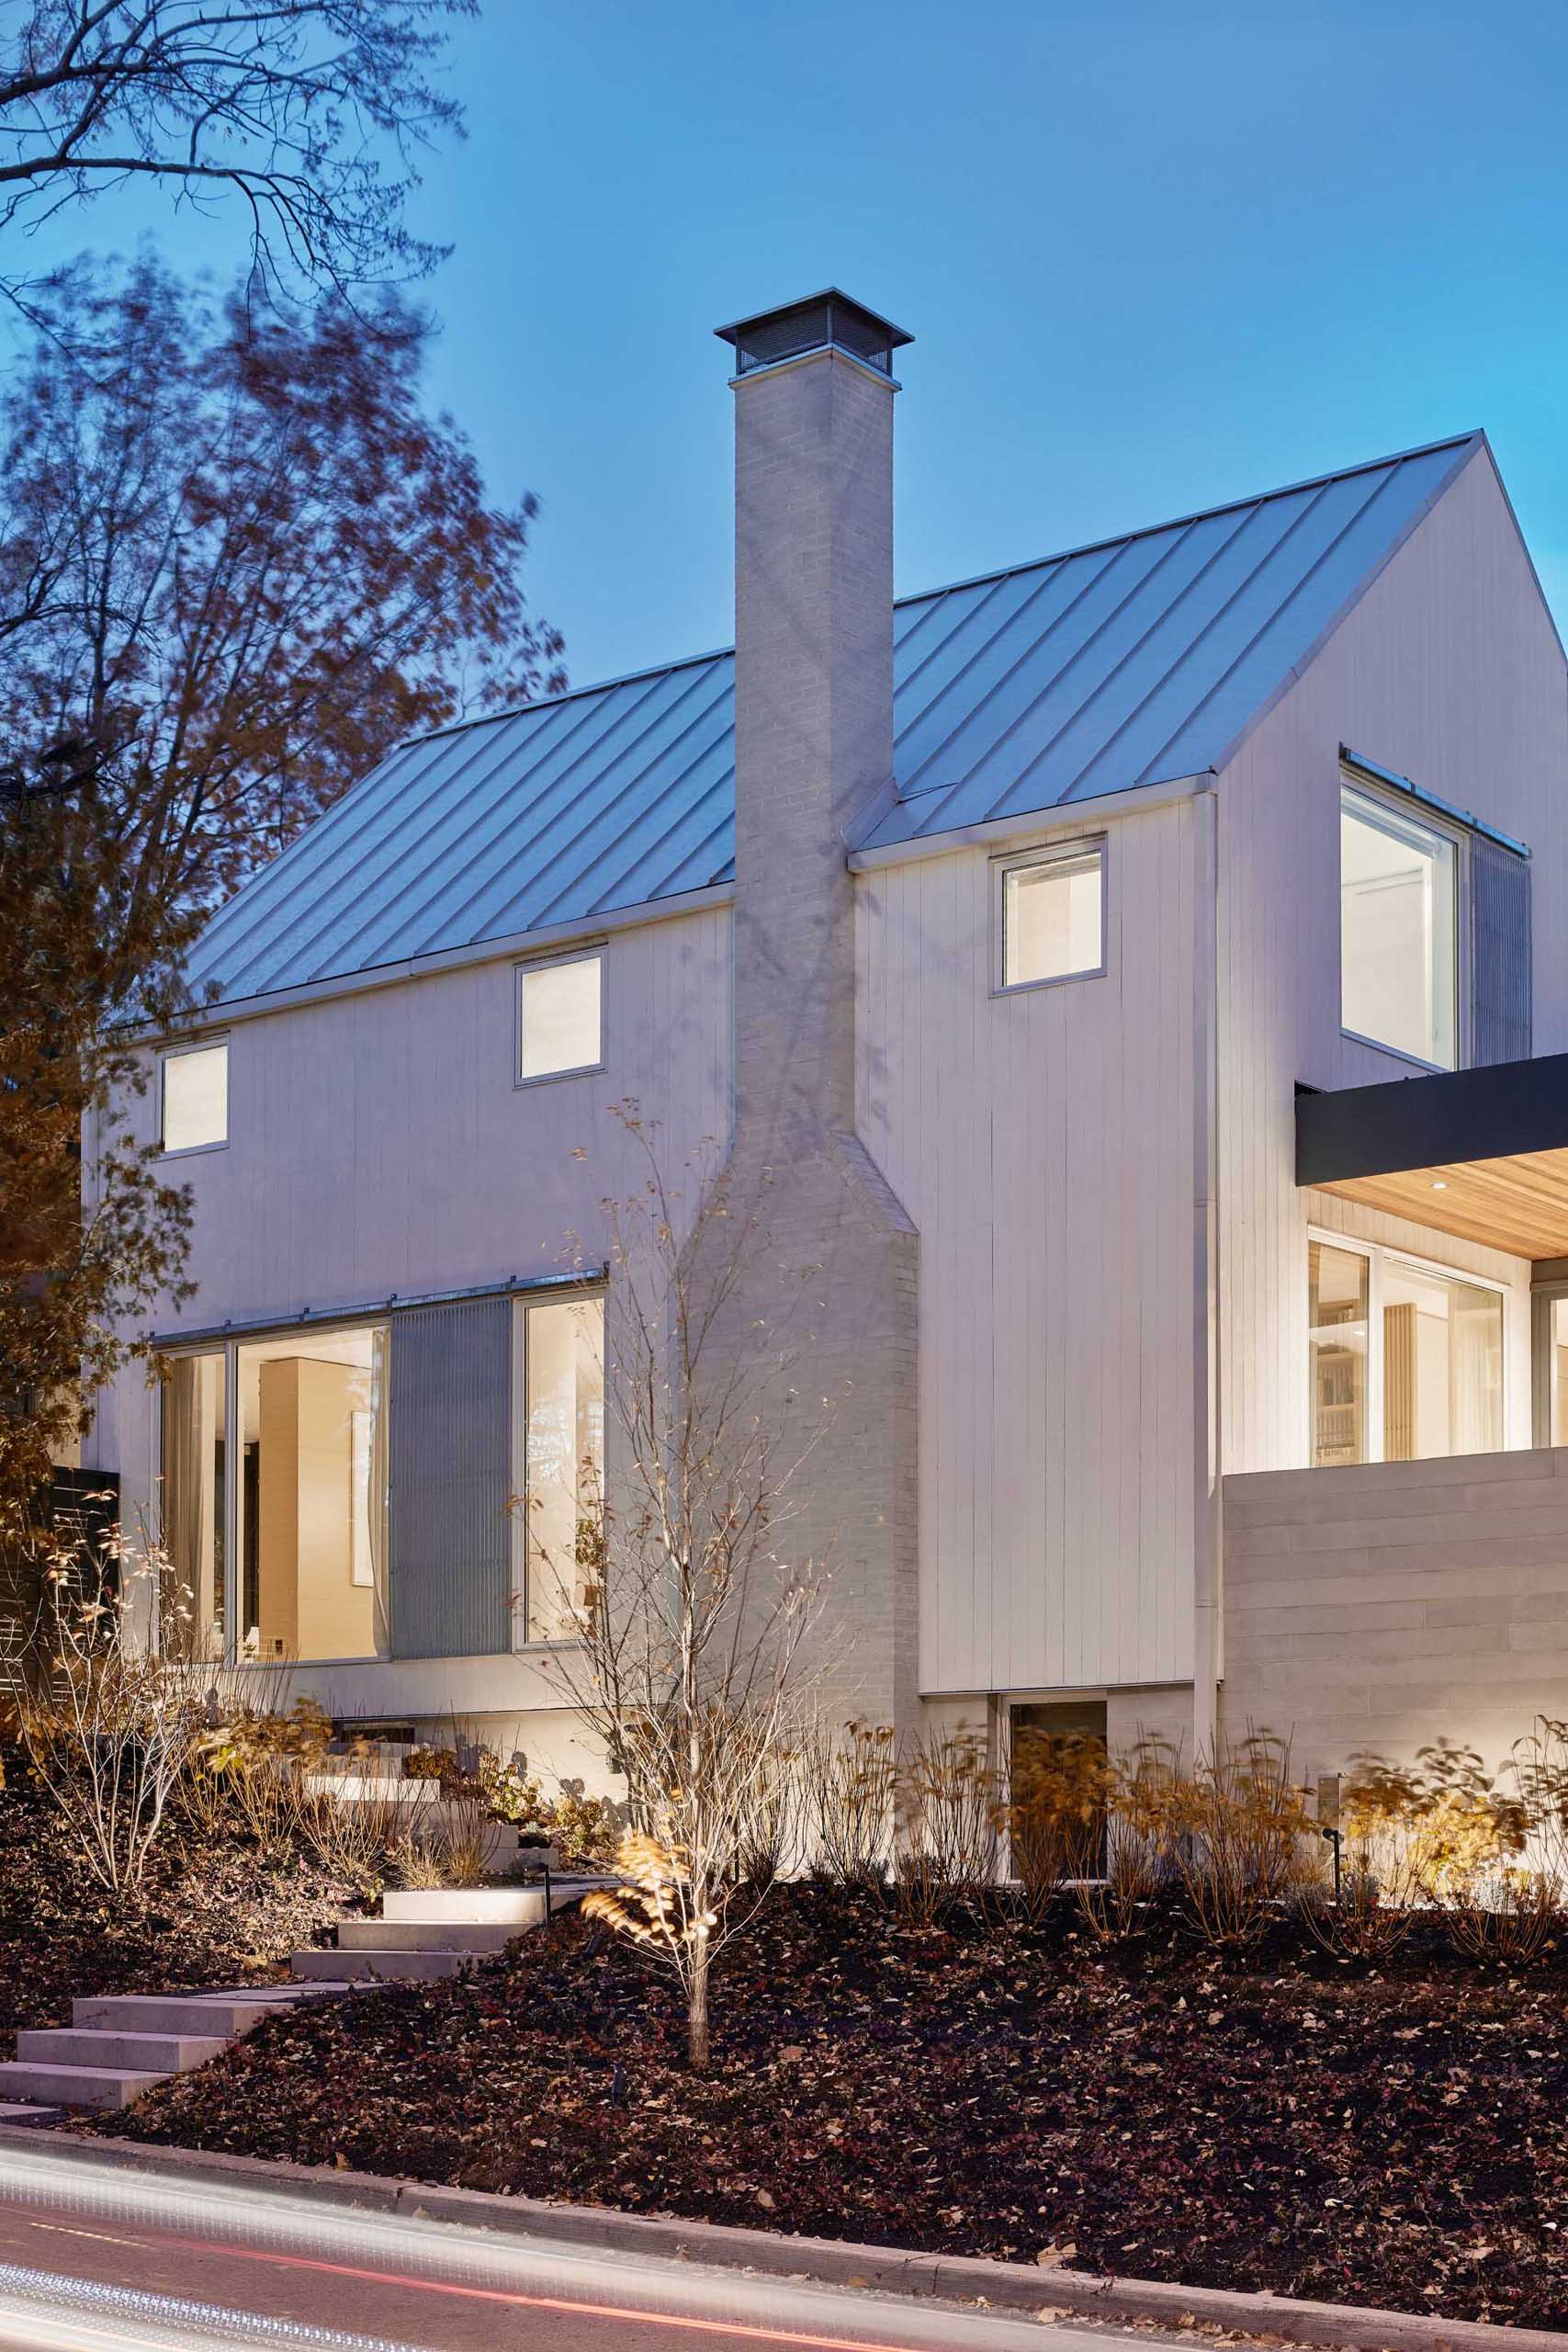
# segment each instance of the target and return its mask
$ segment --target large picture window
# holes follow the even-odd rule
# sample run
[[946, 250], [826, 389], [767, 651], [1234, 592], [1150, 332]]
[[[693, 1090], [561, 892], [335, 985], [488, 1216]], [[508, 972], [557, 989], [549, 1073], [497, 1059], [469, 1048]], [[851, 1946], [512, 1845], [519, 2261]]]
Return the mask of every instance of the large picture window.
[[1429, 1066], [1449, 1069], [1457, 1066], [1459, 960], [1455, 842], [1448, 836], [1345, 783], [1341, 789], [1340, 848], [1341, 1015], [1345, 1030]]
[[574, 1616], [585, 1603], [601, 1524], [604, 1453], [604, 1306], [601, 1297], [543, 1302], [522, 1306], [525, 1396], [523, 1490], [525, 1535], [525, 1639], [532, 1643], [570, 1638]]
[[377, 1657], [387, 1648], [386, 1327], [371, 1325], [285, 1335], [238, 1349], [238, 1421], [243, 1448], [239, 1631], [241, 1653], [265, 1660], [323, 1661]]
[[1499, 1450], [1503, 1444], [1504, 1298], [1500, 1291], [1395, 1254], [1313, 1238], [1308, 1250], [1309, 1371], [1312, 1405], [1311, 1462], [1314, 1464], [1427, 1459]]

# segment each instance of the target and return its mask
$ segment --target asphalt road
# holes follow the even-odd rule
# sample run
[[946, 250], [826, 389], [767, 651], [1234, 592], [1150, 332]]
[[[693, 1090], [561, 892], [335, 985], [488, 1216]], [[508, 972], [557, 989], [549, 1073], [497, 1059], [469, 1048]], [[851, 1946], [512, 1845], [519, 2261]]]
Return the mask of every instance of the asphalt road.
[[1007, 2319], [627, 2256], [555, 2245], [400, 2216], [361, 2213], [296, 2197], [249, 2196], [235, 2188], [144, 2176], [84, 2161], [35, 2158], [9, 2148], [0, 2151], [0, 2346], [139, 2352], [217, 2345], [340, 2352], [705, 2352], [745, 2346], [798, 2347], [810, 2352], [1088, 2352], [1091, 2333], [1020, 2317]]

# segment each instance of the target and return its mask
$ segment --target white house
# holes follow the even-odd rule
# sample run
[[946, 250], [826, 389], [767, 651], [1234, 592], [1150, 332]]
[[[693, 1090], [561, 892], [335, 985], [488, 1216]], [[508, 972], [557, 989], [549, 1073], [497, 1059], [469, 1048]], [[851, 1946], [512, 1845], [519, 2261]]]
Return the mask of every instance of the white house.
[[775, 1173], [785, 1231], [825, 1265], [824, 1371], [851, 1400], [819, 1456], [799, 1542], [836, 1531], [834, 1703], [907, 1725], [931, 1713], [1210, 1734], [1253, 1722], [1292, 1733], [1308, 1770], [1445, 1731], [1496, 1750], [1542, 1710], [1568, 1715], [1568, 669], [1484, 436], [1476, 433], [896, 604], [890, 499], [897, 329], [834, 292], [731, 327], [737, 442], [737, 646], [451, 729], [400, 749], [221, 910], [197, 959], [220, 1000], [164, 1057], [145, 1110], [195, 1196], [195, 1304], [163, 1326], [175, 1370], [159, 1402], [134, 1374], [104, 1403], [95, 1444], [199, 1584], [210, 1645], [280, 1659], [344, 1718], [427, 1723], [452, 1709], [504, 1719], [542, 1762], [571, 1753], [546, 1658], [557, 1626], [509, 1496], [570, 1513], [577, 1463], [604, 1445], [597, 1304], [560, 1290], [562, 1238], [636, 1178], [609, 1105], [635, 1095], [680, 1158], [708, 1136]]

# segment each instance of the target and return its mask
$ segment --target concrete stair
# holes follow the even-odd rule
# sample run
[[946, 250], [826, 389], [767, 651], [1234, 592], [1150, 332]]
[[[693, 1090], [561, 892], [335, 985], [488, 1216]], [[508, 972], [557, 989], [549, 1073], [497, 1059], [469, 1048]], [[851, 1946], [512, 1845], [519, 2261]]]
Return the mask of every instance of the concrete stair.
[[354, 1984], [425, 1981], [456, 1977], [479, 1955], [465, 1950], [416, 1950], [378, 1948], [348, 1951], [335, 1950], [300, 1951], [293, 1955], [292, 1966], [295, 1975], [305, 1983], [318, 1983], [330, 1977]]
[[[73, 2000], [71, 2027], [28, 2030], [18, 2034], [17, 2058], [0, 2064], [0, 2120], [33, 2120], [69, 2107], [111, 2109], [128, 2106], [165, 2077], [207, 2064], [267, 2017], [298, 2003], [349, 1994], [378, 1983], [449, 1980], [546, 1919], [546, 1889], [537, 1883], [463, 1890], [388, 1891], [381, 1918], [341, 1917], [335, 1947], [295, 1951], [290, 1984], [184, 1994], [88, 1996]], [[552, 1885], [548, 1912], [568, 1908], [602, 1880], [566, 1878]]]
[[547, 1899], [543, 1884], [437, 1890], [389, 1890], [384, 1896], [380, 1918], [344, 1917], [337, 1922], [335, 1948], [296, 1951], [291, 1970], [297, 1980], [319, 1982], [332, 1976], [359, 1983], [414, 1982], [453, 1978], [478, 1959], [502, 1951], [513, 1939], [575, 1903], [602, 1880], [566, 1878], [554, 1881]]
[[[352, 1988], [339, 1978], [300, 1984], [169, 1996], [96, 1996], [73, 2000], [72, 2027], [26, 2030], [18, 2033], [17, 2058], [0, 2064], [0, 2120], [32, 2120], [41, 2111], [72, 2106], [110, 2110], [129, 2105], [169, 2075], [195, 2068], [221, 2054], [231, 2042], [276, 2009]], [[6, 2113], [12, 2101], [27, 2109], [20, 2119]]]

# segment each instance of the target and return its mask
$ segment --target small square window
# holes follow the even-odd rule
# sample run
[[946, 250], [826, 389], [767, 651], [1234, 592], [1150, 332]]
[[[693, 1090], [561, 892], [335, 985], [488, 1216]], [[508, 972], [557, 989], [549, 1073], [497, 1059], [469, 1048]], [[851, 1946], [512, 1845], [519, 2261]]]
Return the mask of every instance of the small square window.
[[1000, 866], [1001, 989], [1009, 989], [1104, 971], [1103, 844], [1097, 842], [1009, 861]]
[[228, 1044], [224, 1043], [166, 1054], [162, 1063], [162, 1149], [168, 1154], [224, 1145], [228, 1139]]
[[518, 967], [519, 1080], [524, 1082], [564, 1073], [598, 1068], [603, 1062], [602, 1012], [602, 956], [597, 953], [557, 962]]

